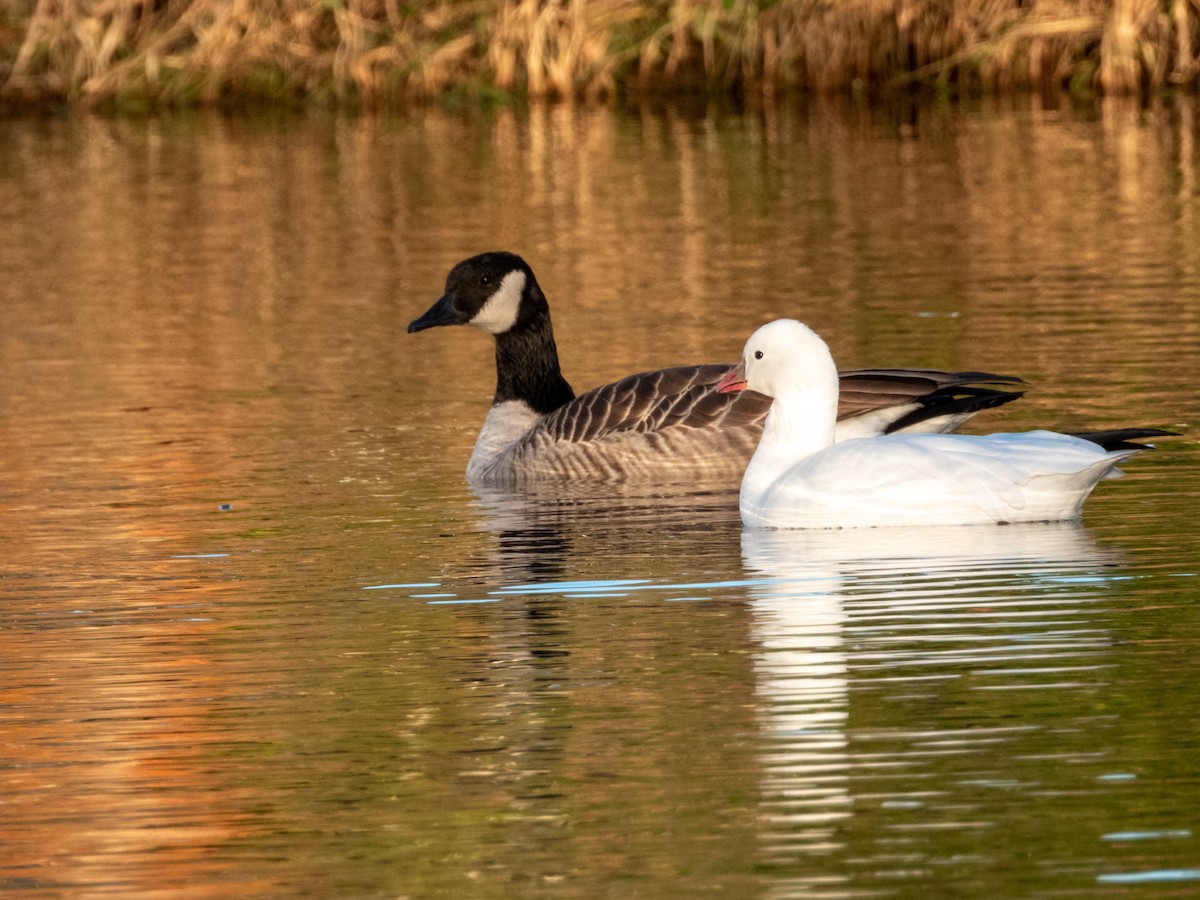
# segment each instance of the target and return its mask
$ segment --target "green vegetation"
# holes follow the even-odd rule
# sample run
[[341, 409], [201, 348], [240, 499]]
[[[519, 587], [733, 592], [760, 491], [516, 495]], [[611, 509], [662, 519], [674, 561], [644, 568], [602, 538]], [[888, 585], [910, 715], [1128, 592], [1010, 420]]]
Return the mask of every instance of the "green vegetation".
[[960, 93], [1017, 89], [1066, 89], [1078, 92], [1137, 93], [1197, 83], [1200, 7], [1194, 0], [664, 0], [17, 0], [0, 0], [0, 97], [11, 103], [59, 101], [82, 105], [179, 106], [256, 102], [309, 102], [365, 107], [469, 96], [491, 102], [515, 95], [592, 98], [689, 92], [761, 95], [782, 91], [882, 90], [919, 84]]

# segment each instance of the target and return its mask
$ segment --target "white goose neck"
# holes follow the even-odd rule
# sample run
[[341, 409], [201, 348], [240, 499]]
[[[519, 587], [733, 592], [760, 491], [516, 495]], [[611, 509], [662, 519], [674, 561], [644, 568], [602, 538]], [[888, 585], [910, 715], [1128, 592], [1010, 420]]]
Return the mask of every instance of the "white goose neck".
[[804, 403], [793, 397], [787, 401], [775, 400], [765, 421], [762, 436], [743, 478], [742, 497], [758, 497], [792, 467], [802, 460], [834, 444], [834, 428], [836, 417], [836, 394], [832, 404], [819, 404], [816, 398], [809, 398], [813, 402]]
[[823, 390], [815, 390], [794, 393], [774, 400], [764, 424], [764, 432], [760, 445], [769, 443], [788, 451], [794, 462], [826, 448], [834, 443], [837, 411], [836, 382], [832, 394]]
[[834, 444], [840, 384], [836, 366], [824, 343], [817, 339], [788, 364], [777, 368], [768, 386], [774, 398], [764, 425], [763, 433], [743, 479], [742, 495], [745, 500], [759, 497], [786, 472], [802, 460]]

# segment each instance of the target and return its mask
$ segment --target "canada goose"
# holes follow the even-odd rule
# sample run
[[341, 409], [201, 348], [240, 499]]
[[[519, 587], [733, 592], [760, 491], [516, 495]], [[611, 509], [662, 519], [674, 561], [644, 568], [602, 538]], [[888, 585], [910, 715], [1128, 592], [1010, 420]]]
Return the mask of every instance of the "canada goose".
[[[467, 466], [467, 479], [476, 484], [504, 484], [557, 479], [676, 480], [699, 478], [736, 483], [757, 443], [770, 401], [758, 393], [722, 394], [712, 389], [733, 364], [692, 365], [636, 374], [576, 396], [560, 370], [547, 301], [528, 263], [508, 251], [474, 256], [455, 265], [447, 277], [443, 297], [407, 327], [410, 333], [442, 325], [472, 325], [495, 336], [497, 390]], [[900, 431], [943, 431], [956, 429], [975, 412], [1014, 400], [1022, 393], [977, 386], [981, 384], [1022, 384], [1019, 378], [975, 372], [952, 373], [919, 369], [874, 369], [842, 372], [838, 439]]]
[[809, 328], [795, 320], [781, 319], [760, 327], [746, 343], [741, 364], [720, 381], [719, 392], [758, 391], [773, 399], [760, 440], [743, 478], [738, 504], [744, 526], [775, 528], [829, 528], [904, 525], [954, 525], [1073, 520], [1079, 517], [1084, 500], [1102, 478], [1119, 476], [1116, 465], [1146, 447], [1132, 443], [1136, 438], [1171, 434], [1154, 428], [1092, 434], [1091, 439], [1046, 431], [987, 435], [907, 434], [838, 442], [835, 435], [840, 378], [827, 344]]

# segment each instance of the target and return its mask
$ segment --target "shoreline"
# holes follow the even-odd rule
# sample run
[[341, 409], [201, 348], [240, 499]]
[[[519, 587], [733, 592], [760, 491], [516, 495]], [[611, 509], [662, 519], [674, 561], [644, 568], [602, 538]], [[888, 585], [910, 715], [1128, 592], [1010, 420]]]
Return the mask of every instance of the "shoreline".
[[129, 112], [187, 108], [325, 107], [355, 111], [424, 104], [501, 105], [536, 99], [599, 102], [704, 97], [751, 103], [781, 95], [852, 93], [872, 97], [914, 92], [947, 98], [1023, 92], [1063, 92], [1082, 99], [1105, 95], [1143, 95], [1196, 88], [1200, 74], [1200, 8], [1188, 0], [1110, 0], [1100, 4], [1074, 0], [1044, 14], [1035, 4], [875, 0], [837, 6], [812, 0], [782, 0], [761, 10], [758, 3], [715, 0], [459, 0], [440, 0], [403, 9], [392, 0], [279, 0], [143, 2], [112, 0], [92, 16], [55, 15], [55, 6], [30, 0], [0, 0], [0, 104], [9, 109], [84, 108]]

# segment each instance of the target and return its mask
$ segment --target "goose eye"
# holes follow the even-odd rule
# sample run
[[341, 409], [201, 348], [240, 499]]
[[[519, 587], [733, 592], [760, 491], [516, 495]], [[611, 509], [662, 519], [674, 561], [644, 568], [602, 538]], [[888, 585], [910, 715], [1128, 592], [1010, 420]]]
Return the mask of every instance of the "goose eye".
[[480, 275], [479, 281], [482, 286], [487, 286], [491, 284], [493, 280], [491, 275], [487, 274]]
[[763, 357], [763, 353], [760, 349], [759, 351], [755, 351], [755, 359], [762, 359]]

